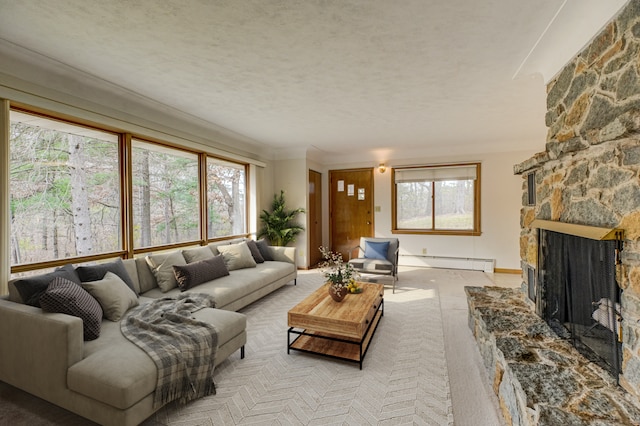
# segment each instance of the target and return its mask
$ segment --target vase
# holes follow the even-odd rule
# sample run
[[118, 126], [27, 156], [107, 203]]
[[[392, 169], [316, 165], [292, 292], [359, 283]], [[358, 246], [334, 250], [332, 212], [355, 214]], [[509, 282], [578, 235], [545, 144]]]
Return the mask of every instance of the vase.
[[341, 302], [347, 294], [347, 292], [348, 292], [346, 287], [338, 287], [331, 285], [329, 285], [329, 287], [328, 291], [333, 300], [337, 302]]

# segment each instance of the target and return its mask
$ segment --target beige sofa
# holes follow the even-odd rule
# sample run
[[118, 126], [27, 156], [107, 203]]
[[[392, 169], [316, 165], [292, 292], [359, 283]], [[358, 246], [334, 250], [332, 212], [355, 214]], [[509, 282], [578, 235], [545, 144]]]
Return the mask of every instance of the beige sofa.
[[[120, 322], [102, 320], [99, 338], [89, 341], [83, 340], [83, 322], [79, 317], [58, 313], [45, 313], [42, 309], [21, 303], [20, 293], [16, 290], [14, 282], [9, 282], [10, 294], [0, 299], [0, 380], [19, 388], [100, 424], [121, 426], [139, 424], [161, 407], [153, 407], [153, 398], [157, 380], [157, 369], [151, 358], [142, 350], [125, 338], [120, 331]], [[215, 357], [216, 366], [240, 348], [243, 357], [246, 338], [246, 317], [236, 311], [297, 278], [294, 247], [268, 247], [274, 260], [258, 264], [253, 267], [231, 270], [228, 275], [186, 290], [214, 295], [217, 309], [204, 309], [193, 314], [196, 318], [214, 324], [218, 335], [218, 347]], [[148, 259], [138, 258], [123, 262], [136, 290], [140, 294], [138, 300], [141, 304], [159, 297], [180, 294], [180, 289], [176, 288], [164, 292], [159, 288]], [[221, 244], [207, 246], [216, 255]], [[185, 256], [189, 250], [171, 253]], [[190, 253], [202, 253], [201, 247]]]

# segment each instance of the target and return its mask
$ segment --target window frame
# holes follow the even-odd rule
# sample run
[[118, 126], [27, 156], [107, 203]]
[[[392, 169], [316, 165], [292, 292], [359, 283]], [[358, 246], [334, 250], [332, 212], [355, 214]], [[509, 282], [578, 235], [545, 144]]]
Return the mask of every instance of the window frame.
[[[441, 235], [460, 236], [481, 236], [481, 162], [470, 162], [468, 163], [455, 163], [409, 166], [396, 167], [392, 168], [391, 179], [392, 224], [391, 230], [392, 234]], [[432, 186], [431, 196], [432, 222], [431, 229], [423, 228], [398, 228], [397, 221], [398, 215], [397, 211], [398, 205], [397, 199], [398, 193], [396, 179], [396, 170], [427, 169], [462, 167], [467, 167], [469, 166], [475, 166], [476, 170], [476, 178], [474, 183], [473, 216], [473, 229], [467, 229], [463, 230], [455, 229], [441, 229], [435, 228], [436, 212], [436, 205], [435, 201], [436, 193], [434, 186], [436, 181], [430, 181]]]
[[[120, 128], [87, 120], [61, 113], [54, 112], [16, 102], [9, 102], [9, 110], [41, 117], [72, 125], [116, 134], [118, 138], [118, 154], [120, 181], [120, 237], [121, 245], [120, 249], [93, 255], [68, 257], [38, 262], [9, 265], [11, 275], [53, 268], [71, 263], [78, 264], [119, 258], [130, 259], [142, 254], [198, 245], [203, 246], [211, 242], [230, 240], [249, 237], [250, 201], [250, 170], [249, 163], [229, 158], [206, 151], [196, 149], [135, 133], [128, 132]], [[197, 156], [198, 170], [198, 195], [199, 233], [198, 238], [194, 240], [144, 247], [135, 247], [134, 242], [133, 199], [133, 139], [140, 142], [186, 152]], [[245, 207], [244, 224], [245, 234], [208, 238], [207, 222], [208, 224], [206, 197], [207, 191], [206, 184], [207, 180], [206, 165], [207, 157], [244, 166], [244, 175]], [[5, 124], [10, 125], [9, 121]]]

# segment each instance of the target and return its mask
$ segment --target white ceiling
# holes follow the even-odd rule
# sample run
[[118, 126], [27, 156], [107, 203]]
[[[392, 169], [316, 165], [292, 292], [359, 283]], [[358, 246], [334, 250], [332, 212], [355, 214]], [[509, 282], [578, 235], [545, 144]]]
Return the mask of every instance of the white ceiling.
[[[137, 0], [0, 0], [0, 40], [15, 51], [64, 64], [69, 75], [90, 77], [131, 95], [132, 101], [168, 106], [181, 116], [195, 117], [214, 129], [224, 129], [282, 152], [306, 149], [336, 160], [374, 158], [381, 161], [400, 156], [463, 154], [543, 149], [545, 141], [546, 83], [625, 4], [627, 0], [485, 0], [481, 2], [466, 0]], [[0, 73], [25, 78], [18, 69], [10, 67], [11, 58], [0, 58]], [[77, 88], [75, 95], [89, 97]]]

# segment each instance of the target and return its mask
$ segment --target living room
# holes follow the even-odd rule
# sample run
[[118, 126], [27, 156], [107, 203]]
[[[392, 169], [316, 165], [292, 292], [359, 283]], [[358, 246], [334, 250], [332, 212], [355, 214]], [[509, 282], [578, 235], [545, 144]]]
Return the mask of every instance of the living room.
[[[373, 190], [375, 236], [393, 237], [394, 213], [392, 170], [403, 167], [478, 162], [482, 164], [481, 185], [481, 236], [399, 234], [401, 265], [407, 267], [440, 266], [447, 262], [464, 264], [468, 260], [490, 260], [493, 272], [506, 272], [518, 277], [522, 267], [520, 210], [523, 204], [523, 178], [514, 174], [514, 167], [546, 148], [546, 84], [627, 2], [611, 2], [603, 10], [590, 11], [594, 16], [588, 31], [580, 24], [581, 38], [554, 60], [538, 57], [543, 47], [558, 42], [551, 31], [546, 32], [547, 40], [532, 28], [528, 38], [531, 51], [519, 52], [521, 68], [507, 70], [517, 87], [515, 93], [501, 98], [482, 99], [492, 88], [486, 79], [482, 90], [470, 89], [432, 98], [445, 104], [447, 97], [459, 100], [457, 114], [444, 120], [425, 98], [415, 101], [420, 108], [406, 110], [402, 102], [412, 101], [411, 90], [399, 85], [400, 100], [390, 96], [380, 80], [370, 81], [362, 75], [373, 95], [369, 98], [356, 89], [352, 96], [363, 103], [355, 103], [345, 94], [342, 106], [337, 92], [346, 93], [346, 82], [322, 80], [319, 85], [338, 89], [325, 97], [320, 89], [305, 93], [306, 98], [317, 97], [304, 110], [312, 114], [291, 118], [291, 137], [272, 113], [256, 118], [255, 127], [243, 135], [243, 122], [257, 110], [270, 111], [273, 93], [261, 94], [262, 106], [251, 105], [258, 99], [245, 100], [207, 118], [197, 117], [189, 108], [209, 109], [195, 86], [184, 90], [181, 99], [153, 99], [123, 79], [115, 83], [106, 75], [99, 75], [86, 64], [69, 62], [73, 56], [56, 58], [55, 51], [63, 50], [63, 46], [31, 45], [32, 40], [16, 29], [19, 16], [29, 20], [34, 9], [6, 5], [15, 14], [16, 26], [9, 25], [12, 13], [3, 14], [0, 50], [2, 57], [0, 96], [4, 99], [4, 127], [7, 123], [9, 106], [29, 107], [120, 129], [177, 145], [247, 162], [250, 166], [248, 234], [255, 234], [259, 227], [258, 214], [263, 209], [268, 209], [273, 195], [284, 189], [289, 206], [309, 208], [307, 176], [310, 169], [322, 173], [323, 242], [329, 243], [329, 171], [345, 169], [371, 169], [374, 177]], [[542, 9], [548, 15], [535, 22], [571, 24], [571, 12], [578, 14], [592, 6], [548, 1]], [[302, 269], [310, 267], [308, 236], [302, 232], [295, 244], [297, 251], [296, 263]], [[405, 113], [405, 122], [375, 106], [363, 111], [362, 107], [373, 99]], [[518, 102], [493, 112], [487, 102], [503, 102], [527, 94], [528, 108]], [[323, 128], [327, 129], [322, 137], [331, 142], [326, 145], [299, 130], [307, 124], [316, 132]], [[3, 286], [12, 273], [9, 256], [0, 260]], [[416, 134], [408, 130], [408, 122], [429, 121], [428, 117], [437, 117], [425, 127], [434, 127], [426, 133], [424, 124], [416, 125]], [[348, 117], [353, 125], [346, 127], [328, 121], [331, 116]], [[448, 63], [447, 68], [454, 75], [469, 65]], [[327, 101], [335, 110], [317, 111], [316, 101]], [[289, 106], [302, 95], [297, 92], [278, 106]], [[377, 135], [382, 127], [394, 129], [396, 136]], [[61, 33], [69, 45], [76, 44], [77, 36]], [[264, 79], [255, 69], [242, 78]], [[434, 144], [420, 142], [419, 132], [425, 132], [422, 138], [439, 141]], [[142, 19], [143, 7], [127, 19]], [[251, 53], [248, 58], [228, 58], [231, 63], [244, 60], [251, 64]], [[10, 252], [8, 237], [1, 241], [5, 253]], [[9, 229], [9, 217], [1, 217], [3, 229]], [[250, 114], [233, 117], [233, 113], [244, 108]], [[259, 129], [265, 129], [264, 144], [260, 143]], [[70, 2], [66, 5], [77, 12], [83, 9]], [[254, 5], [262, 14], [268, 12], [268, 7]], [[508, 25], [515, 28], [524, 23], [516, 20]], [[465, 2], [459, 2], [456, 12], [460, 14]], [[382, 4], [376, 12], [390, 12]], [[460, 48], [457, 38], [449, 48]], [[215, 98], [215, 89], [203, 97]], [[408, 142], [391, 143], [394, 137]], [[285, 53], [279, 52], [277, 58], [283, 61]], [[372, 127], [357, 136], [357, 130]], [[484, 132], [487, 122], [493, 130]], [[495, 130], [501, 121], [505, 128]], [[302, 145], [295, 141], [311, 141]], [[239, 46], [248, 41], [238, 40]], [[489, 40], [497, 34], [486, 35]], [[384, 163], [386, 172], [379, 168]]]

